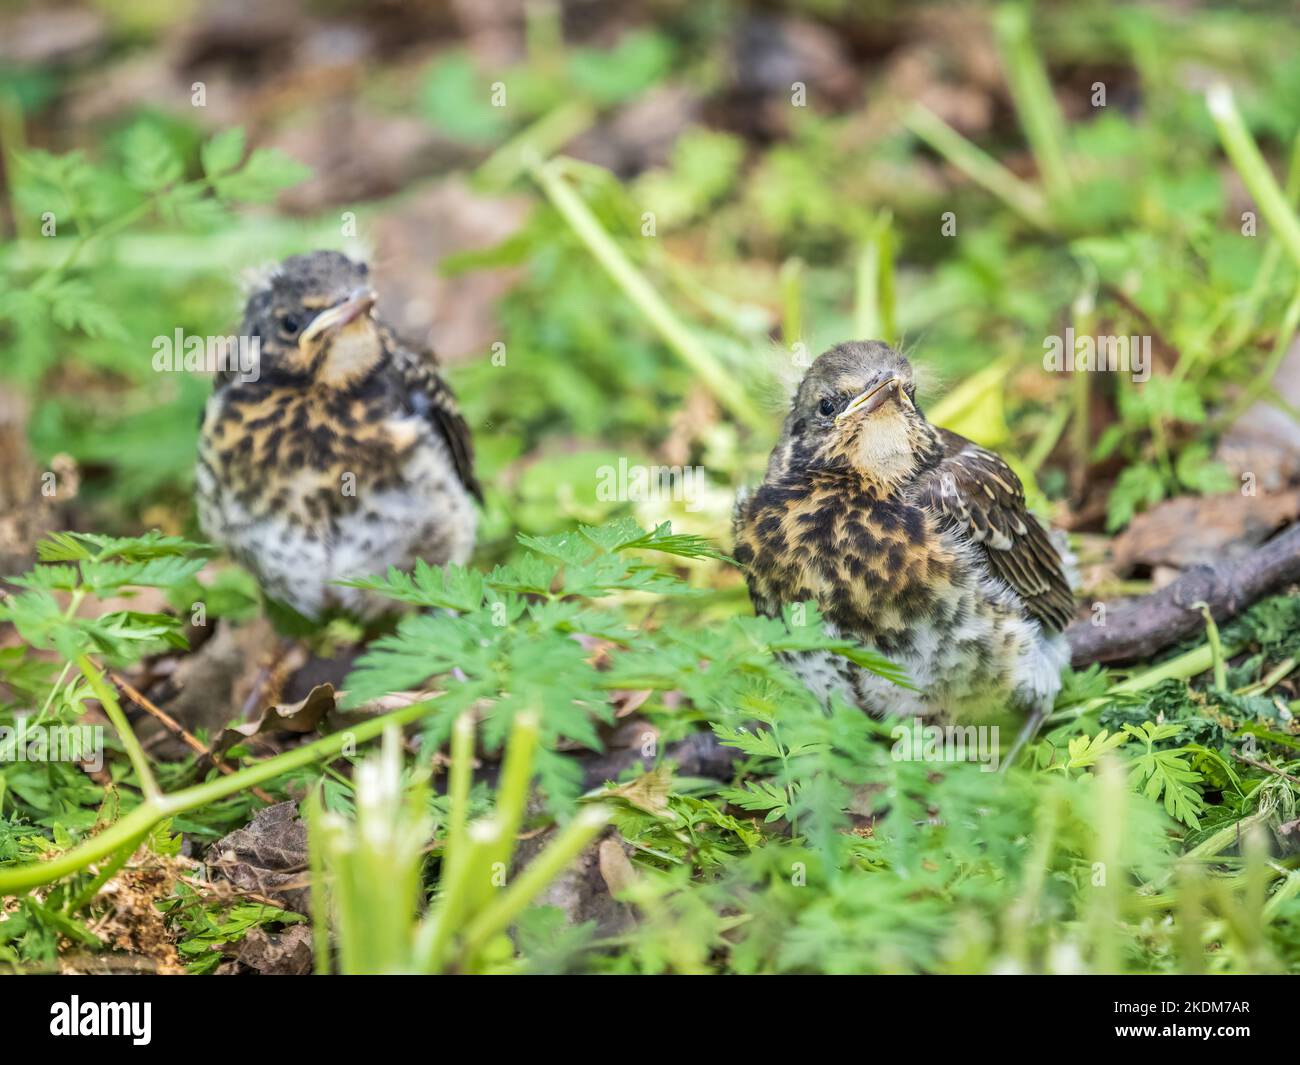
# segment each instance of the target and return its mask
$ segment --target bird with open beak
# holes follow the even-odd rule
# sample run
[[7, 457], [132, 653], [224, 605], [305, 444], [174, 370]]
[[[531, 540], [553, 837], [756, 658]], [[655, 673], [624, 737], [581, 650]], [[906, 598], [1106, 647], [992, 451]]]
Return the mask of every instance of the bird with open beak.
[[287, 259], [254, 287], [247, 300], [242, 332], [258, 349], [255, 372], [219, 374], [203, 418], [197, 472], [197, 506], [203, 532], [257, 574], [268, 597], [313, 620], [338, 609], [365, 618], [383, 610], [386, 602], [333, 582], [412, 566], [418, 558], [435, 565], [466, 561], [473, 549], [480, 489], [474, 474], [469, 430], [431, 354], [404, 345], [378, 316], [366, 265], [334, 252], [320, 251]]
[[1007, 708], [1026, 722], [1008, 757], [1032, 734], [1056, 697], [1068, 651], [1061, 631], [1073, 615], [1073, 598], [1062, 562], [1046, 531], [1026, 508], [1021, 482], [999, 456], [947, 430], [931, 425], [918, 406], [910, 363], [885, 344], [873, 341], [842, 344], [816, 358], [798, 389], [761, 486], [738, 502], [735, 514], [735, 557], [744, 565], [755, 610], [776, 617], [787, 604], [815, 601], [829, 634], [871, 647], [904, 667], [915, 690], [898, 686], [834, 653], [810, 652], [789, 656], [790, 667], [824, 700], [838, 695], [876, 716], [917, 717], [938, 723], [988, 721]]

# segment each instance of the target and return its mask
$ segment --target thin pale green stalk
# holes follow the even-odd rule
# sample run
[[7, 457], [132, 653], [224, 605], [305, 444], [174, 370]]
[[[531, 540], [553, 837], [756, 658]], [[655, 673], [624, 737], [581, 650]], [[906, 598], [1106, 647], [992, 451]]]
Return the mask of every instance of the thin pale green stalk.
[[466, 956], [475, 955], [488, 941], [505, 930], [531, 901], [538, 894], [559, 874], [606, 825], [612, 812], [605, 806], [591, 806], [582, 810], [547, 848], [529, 863], [496, 900], [474, 918], [466, 930], [464, 940]]
[[560, 5], [553, 0], [533, 0], [523, 5], [525, 42], [528, 62], [535, 70], [550, 76], [561, 76], [565, 55], [564, 39]]
[[[331, 912], [334, 917], [335, 940], [341, 972], [350, 974], [369, 973], [368, 962], [364, 955], [367, 937], [358, 924], [358, 896], [351, 875], [355, 865], [355, 856], [344, 852], [345, 841], [340, 827], [322, 816], [321, 825], [326, 867], [330, 870], [329, 895]], [[384, 921], [387, 915], [379, 915], [379, 921]]]
[[[1211, 668], [1213, 664], [1213, 652], [1207, 643], [1113, 685], [1112, 691], [1132, 693], [1148, 690], [1167, 679], [1185, 680], [1198, 675]], [[1224, 652], [1229, 655], [1234, 654], [1239, 648], [1232, 644], [1232, 649]]]
[[502, 837], [491, 859], [492, 863], [500, 862], [508, 867], [515, 845], [515, 839], [522, 824], [527, 804], [533, 764], [540, 733], [540, 717], [535, 711], [527, 710], [515, 714], [506, 751], [499, 783], [494, 815], [500, 828]]
[[[23, 109], [15, 92], [0, 92], [0, 157], [3, 161], [5, 174], [9, 176], [6, 184], [9, 198], [10, 216], [14, 230], [13, 237], [17, 240], [22, 240], [24, 225], [28, 219], [28, 214], [18, 208], [16, 184], [12, 177], [15, 172], [18, 153], [26, 149], [26, 141]], [[36, 226], [34, 218], [30, 228], [34, 231]], [[34, 237], [34, 232], [27, 235]]]
[[1231, 90], [1224, 84], [1213, 86], [1207, 93], [1207, 106], [1218, 132], [1225, 151], [1266, 219], [1270, 224], [1295, 264], [1300, 269], [1300, 219], [1291, 207], [1249, 132], [1237, 109]]
[[1236, 844], [1244, 833], [1253, 827], [1264, 823], [1273, 815], [1273, 809], [1261, 809], [1250, 815], [1227, 825], [1219, 830], [1186, 853], [1185, 859], [1189, 861], [1209, 861], [1215, 858], [1227, 848]]
[[1221, 425], [1230, 425], [1236, 422], [1255, 401], [1273, 386], [1278, 370], [1289, 351], [1300, 327], [1300, 292], [1296, 293], [1288, 305], [1279, 324], [1272, 351], [1264, 367], [1247, 382], [1238, 398], [1217, 422]]
[[[1071, 416], [1070, 428], [1071, 488], [1076, 498], [1081, 498], [1084, 492], [1092, 448], [1091, 401], [1092, 373], [1076, 369], [1070, 376]], [[1073, 307], [1079, 331], [1082, 335], [1091, 335], [1094, 325], [1095, 306], [1091, 289], [1086, 289], [1075, 301]]]
[[1219, 630], [1207, 603], [1200, 601], [1192, 605], [1201, 612], [1206, 624], [1207, 639], [1211, 654], [1215, 687], [1221, 691], [1227, 691], [1226, 666], [1226, 660], [1221, 642]]
[[893, 284], [894, 266], [892, 230], [892, 214], [883, 210], [858, 256], [856, 272], [854, 320], [855, 336], [861, 339], [881, 339], [891, 344], [896, 342], [894, 295]]
[[428, 973], [444, 971], [447, 967], [453, 936], [474, 909], [473, 900], [485, 884], [491, 884], [491, 855], [503, 837], [499, 825], [491, 819], [476, 821], [468, 827], [461, 852], [450, 868], [441, 885], [441, 895], [430, 914], [420, 926], [415, 947], [415, 963], [418, 971]]
[[1023, 181], [921, 104], [914, 104], [901, 119], [908, 129], [971, 179], [1004, 202], [1009, 208], [1036, 227], [1048, 232], [1053, 228], [1046, 201], [1038, 189]]
[[[1175, 891], [1160, 893], [1143, 893], [1132, 896], [1127, 900], [1126, 907], [1138, 912], [1175, 911], [1178, 907], [1180, 887]], [[1244, 887], [1246, 880], [1244, 873], [1237, 875], [1215, 875], [1214, 883], [1224, 885], [1233, 890]], [[1165, 883], [1174, 876], [1181, 876], [1183, 871], [1188, 868], [1199, 868], [1199, 866], [1187, 863], [1184, 855], [1173, 872], [1162, 878]], [[1286, 871], [1270, 864], [1266, 866], [1270, 880], [1283, 876]]]
[[586, 101], [574, 100], [549, 112], [505, 143], [480, 165], [474, 176], [475, 183], [485, 190], [499, 190], [507, 187], [536, 161], [551, 156], [593, 124], [597, 114]]
[[1026, 456], [1025, 461], [1027, 468], [1034, 473], [1038, 471], [1055, 448], [1073, 412], [1071, 405], [1059, 404], [1043, 426]]
[[779, 275], [782, 309], [782, 338], [788, 349], [803, 339], [803, 286], [804, 262], [795, 256], [786, 260], [781, 267]]
[[94, 879], [66, 905], [65, 912], [70, 916], [75, 914], [90, 902], [104, 885], [124, 866], [147, 836], [147, 833], [132, 840], [122, 847], [99, 871]]
[[146, 799], [160, 798], [161, 794], [147, 757], [121, 707], [115, 690], [105, 679], [102, 673], [84, 652], [76, 657], [77, 666], [90, 685], [118, 735], [134, 768]]
[[[1256, 327], [1257, 312], [1270, 287], [1283, 249], [1278, 241], [1270, 234], [1261, 262], [1251, 286], [1235, 313], [1235, 318], [1223, 344], [1223, 350], [1229, 353], [1237, 351]], [[1287, 204], [1294, 204], [1300, 193], [1300, 133], [1292, 142], [1284, 193]]]
[[1241, 832], [1241, 850], [1244, 860], [1244, 890], [1239, 900], [1233, 898], [1222, 883], [1214, 885], [1221, 895], [1222, 901], [1220, 912], [1240, 942], [1249, 972], [1272, 972], [1277, 966], [1266, 937], [1264, 910], [1268, 884], [1272, 878], [1272, 872], [1266, 863], [1267, 849], [1263, 827], [1255, 823]]
[[[1108, 695], [1066, 707], [1050, 716], [1049, 723], [1056, 723], [1077, 718], [1091, 710], [1107, 703], [1114, 693], [1134, 693], [1148, 690], [1167, 679], [1187, 680], [1213, 668], [1213, 652], [1207, 643], [1111, 686]], [[1226, 645], [1223, 653], [1229, 658], [1240, 649], [1238, 645]]]
[[444, 876], [450, 876], [451, 864], [464, 857], [473, 766], [475, 727], [473, 713], [468, 711], [458, 716], [452, 727], [448, 784], [449, 816], [447, 837], [442, 856]]
[[[62, 688], [72, 667], [73, 663], [65, 662], [53, 686], [48, 694], [36, 719], [37, 723], [42, 723]], [[65, 621], [75, 616], [87, 593], [85, 589], [77, 589], [71, 594], [69, 603], [63, 615]]]
[[1096, 776], [1096, 818], [1094, 826], [1093, 869], [1100, 873], [1101, 883], [1091, 885], [1090, 903], [1087, 908], [1088, 939], [1093, 948], [1092, 971], [1107, 974], [1120, 972], [1120, 957], [1116, 931], [1120, 915], [1120, 892], [1125, 877], [1122, 862], [1124, 833], [1126, 788], [1123, 773], [1115, 758], [1104, 757], [1098, 765]]
[[1038, 916], [1041, 898], [1050, 870], [1051, 856], [1055, 847], [1061, 809], [1060, 795], [1052, 791], [1040, 806], [1035, 817], [1032, 849], [1025, 863], [1024, 881], [1016, 900], [1004, 916], [1004, 936], [1008, 952], [1019, 964], [1022, 971], [1028, 971], [1031, 964], [1029, 931]]
[[1246, 696], [1264, 694], [1292, 672], [1299, 663], [1294, 657], [1288, 657], [1282, 661], [1257, 682], [1239, 689], [1234, 694]]
[[1263, 908], [1263, 918], [1266, 923], [1271, 923], [1278, 915], [1284, 906], [1300, 892], [1300, 870], [1293, 870], [1287, 874], [1284, 880], [1269, 897]]
[[314, 965], [314, 975], [329, 975], [331, 971], [330, 928], [330, 901], [324, 850], [324, 829], [323, 816], [324, 810], [319, 786], [308, 797], [305, 810], [308, 832], [309, 867], [310, 873], [310, 900]]
[[275, 779], [284, 774], [324, 758], [335, 756], [349, 744], [363, 742], [378, 736], [386, 727], [406, 725], [429, 713], [436, 704], [432, 702], [419, 702], [381, 716], [240, 770], [170, 794], [162, 794], [147, 799], [105, 830], [54, 858], [0, 870], [0, 895], [14, 894], [78, 873], [92, 863], [112, 854], [138, 836], [147, 834], [161, 820], [202, 806]]
[[531, 168], [534, 178], [555, 207], [614, 282], [658, 332], [668, 346], [700, 378], [719, 404], [746, 425], [757, 430], [765, 430], [767, 421], [740, 384], [715, 356], [679, 318], [606, 231], [582, 199], [565, 180], [558, 159]]
[[1073, 185], [1065, 155], [1065, 126], [1045, 69], [1031, 39], [1028, 11], [1019, 4], [1006, 4], [996, 11], [993, 22], [1014, 105], [1051, 200], [1062, 201], [1069, 196]]
[[1205, 967], [1203, 934], [1204, 924], [1204, 880], [1201, 868], [1195, 863], [1182, 863], [1177, 870], [1178, 890], [1176, 894], [1177, 916], [1176, 927], [1179, 946], [1178, 953], [1181, 971], [1185, 974], [1200, 975]]

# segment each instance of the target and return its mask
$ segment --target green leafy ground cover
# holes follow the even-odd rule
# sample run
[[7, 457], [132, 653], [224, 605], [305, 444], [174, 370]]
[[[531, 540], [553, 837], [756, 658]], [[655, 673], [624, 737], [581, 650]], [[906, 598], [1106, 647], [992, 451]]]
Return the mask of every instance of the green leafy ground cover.
[[[31, 437], [40, 463], [67, 452], [85, 473], [78, 531], [49, 537], [0, 610], [16, 635], [0, 648], [0, 722], [75, 723], [96, 700], [108, 717], [108, 761], [98, 781], [66, 761], [0, 765], [0, 963], [42, 969], [72, 951], [105, 952], [103, 884], [246, 825], [266, 794], [302, 800], [320, 883], [310, 914], [202, 893], [179, 877], [154, 904], [187, 967], [203, 973], [254, 927], [279, 931], [311, 918], [318, 968], [586, 972], [1282, 972], [1300, 967], [1300, 874], [1295, 847], [1300, 750], [1292, 672], [1300, 655], [1300, 597], [1278, 594], [1206, 637], [1130, 670], [1073, 672], [1031, 757], [1000, 775], [976, 763], [896, 760], [890, 724], [815, 702], [780, 664], [779, 651], [827, 647], [889, 675], [890, 663], [822, 636], [815, 611], [754, 619], [727, 551], [730, 498], [760, 472], [779, 422], [779, 382], [833, 341], [883, 335], [940, 371], [923, 396], [934, 417], [1012, 458], [1044, 516], [1094, 512], [1097, 531], [1115, 532], [1161, 499], [1234, 490], [1241, 473], [1211, 458], [1220, 433], [1268, 387], [1300, 324], [1296, 26], [1272, 14], [1093, 7], [989, 10], [1009, 115], [977, 145], [907, 96], [877, 102], [889, 119], [865, 130], [858, 110], [809, 107], [771, 144], [699, 122], [679, 138], [666, 164], [626, 177], [556, 154], [572, 133], [663, 83], [718, 87], [716, 6], [624, 34], [614, 48], [565, 46], [539, 22], [526, 61], [488, 76], [465, 50], [439, 55], [401, 106], [484, 152], [475, 187], [531, 196], [528, 221], [502, 245], [441, 263], [449, 277], [514, 266], [519, 276], [495, 308], [508, 357], [471, 359], [449, 369], [475, 430], [488, 504], [475, 565], [374, 576], [365, 586], [418, 609], [369, 646], [346, 680], [351, 708], [397, 691], [439, 694], [265, 759], [235, 747], [226, 775], [197, 759], [157, 762], [141, 751], [105, 673], [184, 646], [189, 605], [202, 598], [213, 624], [257, 613], [256, 589], [197, 542], [189, 501], [196, 418], [209, 386], [201, 375], [153, 373], [141, 337], [230, 332], [237, 266], [338, 239], [326, 218], [279, 226], [246, 211], [307, 177], [289, 156], [145, 112], [83, 151], [49, 152], [5, 140], [17, 238], [0, 248], [4, 381], [32, 399]], [[634, 920], [613, 932], [532, 903], [606, 824], [622, 843], [615, 882]], [[1040, 340], [1062, 329], [1157, 336], [1156, 371], [1146, 384], [1042, 373]], [[622, 692], [648, 693], [637, 711], [654, 731], [654, 768], [587, 790], [574, 752], [600, 749]], [[603, 498], [595, 470], [623, 459], [648, 465], [684, 457], [708, 475], [691, 507]], [[665, 753], [674, 742], [704, 730], [739, 754], [729, 781], [681, 775]], [[1107, 54], [1142, 104], [1062, 113], [1057, 99], [1093, 82], [1087, 64]], [[514, 836], [555, 824], [551, 851], [498, 885]], [[419, 754], [368, 754], [367, 742], [400, 725], [420, 736]], [[1186, 67], [1206, 66], [1237, 89], [1211, 106]], [[37, 108], [41, 84], [4, 81], [9, 116]], [[483, 761], [505, 760], [495, 790], [468, 778], [475, 743]], [[495, 80], [509, 84], [513, 107], [483, 105]], [[170, 608], [130, 609], [149, 588], [165, 591]], [[36, 237], [42, 212], [65, 219], [54, 239]], [[1243, 235], [1240, 204], [1259, 214], [1258, 236]]]

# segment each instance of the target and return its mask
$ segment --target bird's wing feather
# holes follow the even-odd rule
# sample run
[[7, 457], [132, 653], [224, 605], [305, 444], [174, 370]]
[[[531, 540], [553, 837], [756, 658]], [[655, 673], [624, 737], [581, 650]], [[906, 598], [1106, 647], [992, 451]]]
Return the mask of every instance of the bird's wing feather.
[[1074, 616], [1074, 600], [1062, 562], [1041, 523], [1027, 510], [1022, 485], [1013, 471], [999, 456], [950, 431], [939, 430], [945, 455], [920, 483], [919, 502], [953, 528], [983, 548], [993, 572], [1022, 598], [1028, 611], [1050, 631], [1062, 630]]
[[394, 352], [394, 363], [403, 380], [413, 410], [425, 417], [438, 429], [445, 441], [462, 483], [481, 503], [483, 499], [481, 487], [474, 473], [473, 448], [470, 432], [454, 395], [439, 372], [436, 358], [432, 351], [414, 352], [390, 334], [384, 338], [390, 351]]

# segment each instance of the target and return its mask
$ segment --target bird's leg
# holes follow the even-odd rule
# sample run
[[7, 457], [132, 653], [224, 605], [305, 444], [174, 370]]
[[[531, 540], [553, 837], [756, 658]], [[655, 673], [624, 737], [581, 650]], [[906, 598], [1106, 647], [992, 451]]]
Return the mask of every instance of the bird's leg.
[[1024, 747], [1033, 740], [1047, 716], [1049, 707], [1046, 703], [1040, 701], [1036, 706], [1016, 738], [1011, 749], [1001, 763], [999, 772], [1004, 774], [1015, 761]]

